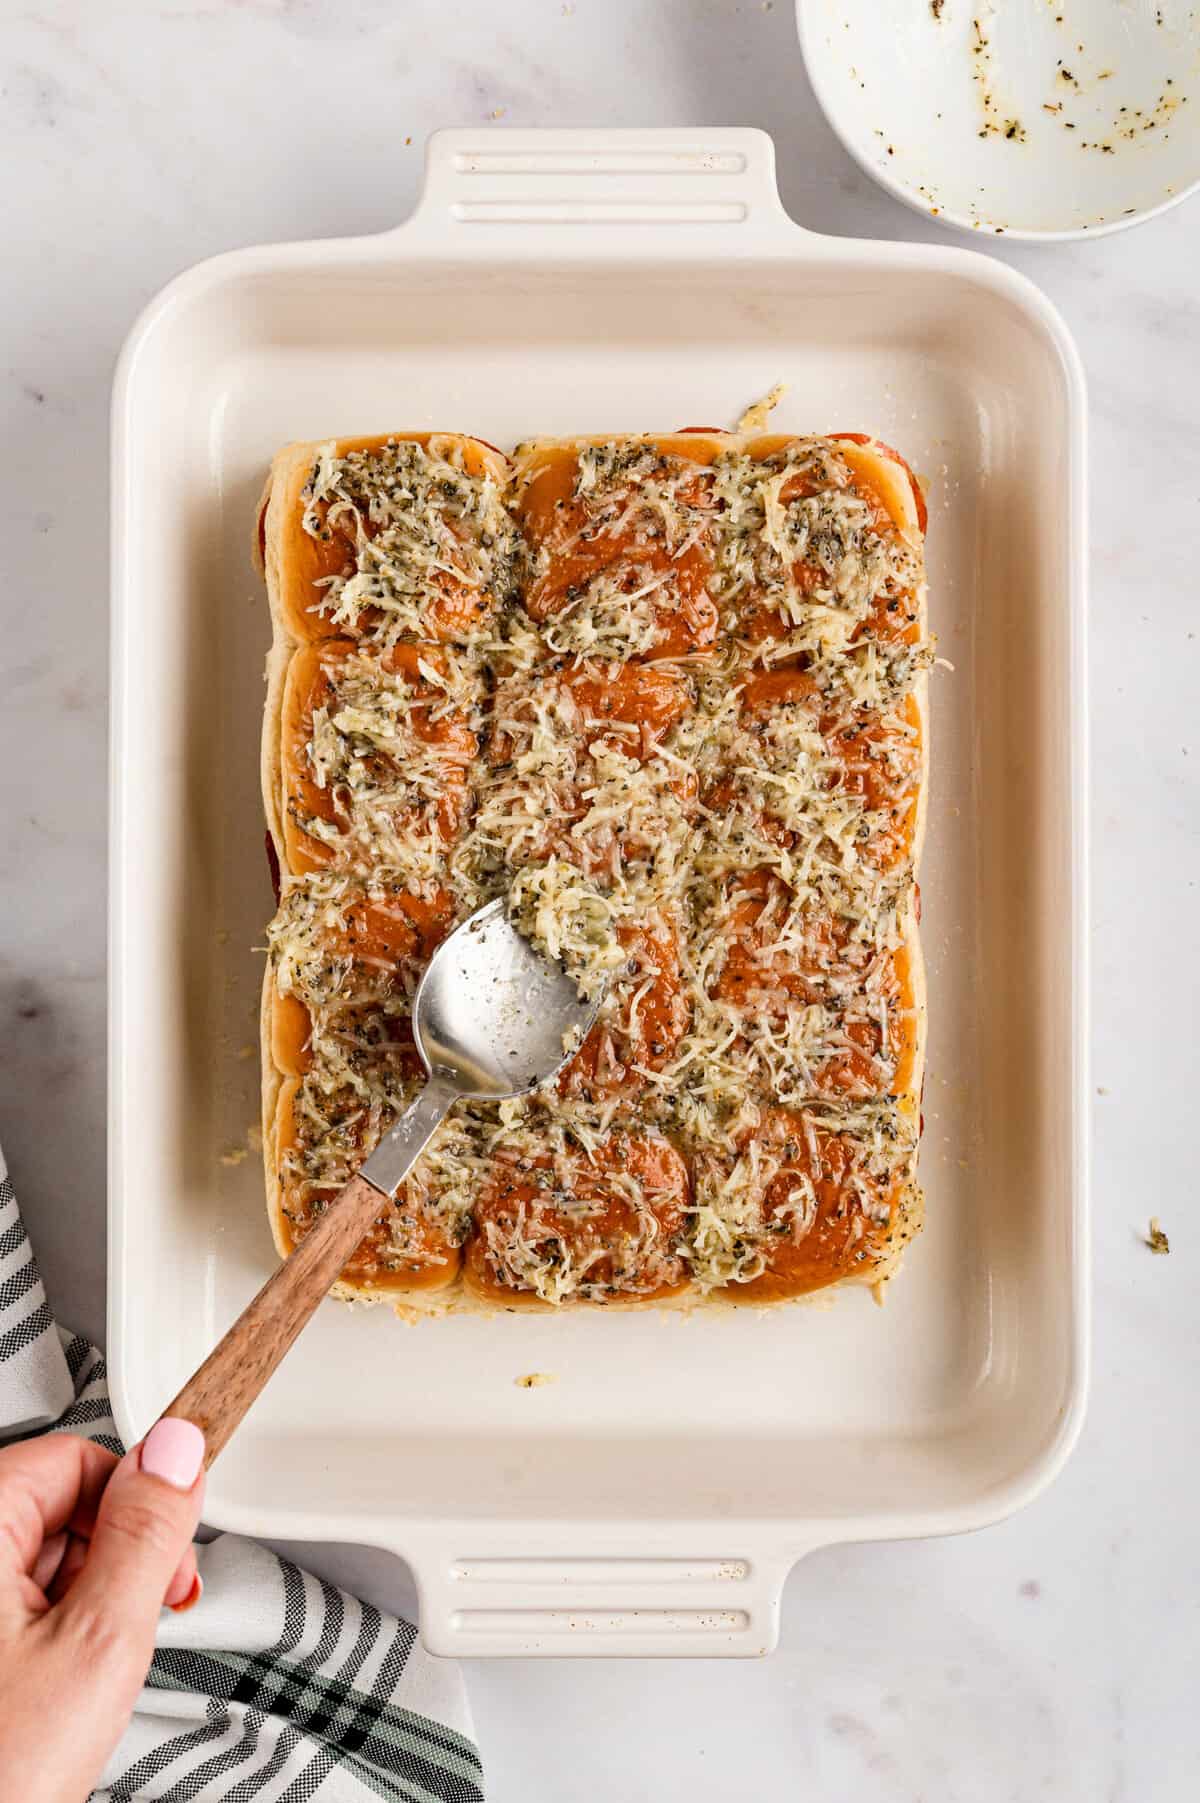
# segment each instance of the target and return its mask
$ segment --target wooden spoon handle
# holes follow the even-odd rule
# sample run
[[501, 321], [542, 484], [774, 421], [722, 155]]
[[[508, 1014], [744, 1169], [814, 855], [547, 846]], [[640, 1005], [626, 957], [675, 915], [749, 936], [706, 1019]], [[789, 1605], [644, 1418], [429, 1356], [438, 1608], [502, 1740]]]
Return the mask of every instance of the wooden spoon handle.
[[[162, 1414], [192, 1421], [205, 1434], [205, 1468], [216, 1458], [366, 1234], [372, 1220], [390, 1205], [388, 1195], [357, 1173], [330, 1204], [320, 1220], [267, 1281]], [[408, 1109], [394, 1131], [406, 1130], [411, 1149], [413, 1118], [418, 1115], [425, 1135], [408, 1160], [410, 1167], [454, 1098], [452, 1091], [438, 1097], [439, 1107], [430, 1109], [428, 1087]]]

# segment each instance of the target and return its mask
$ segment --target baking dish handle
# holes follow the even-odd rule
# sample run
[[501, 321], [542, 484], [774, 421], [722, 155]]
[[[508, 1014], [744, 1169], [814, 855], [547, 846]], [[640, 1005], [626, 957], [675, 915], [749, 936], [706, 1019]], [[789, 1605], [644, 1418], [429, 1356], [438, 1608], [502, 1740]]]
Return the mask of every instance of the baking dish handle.
[[777, 190], [773, 141], [764, 131], [748, 128], [569, 130], [514, 130], [495, 128], [437, 131], [427, 142], [424, 190], [414, 215], [392, 235], [403, 238], [406, 255], [419, 245], [453, 250], [455, 255], [484, 254], [535, 258], [581, 251], [595, 255], [597, 234], [617, 227], [634, 236], [638, 257], [667, 258], [704, 249], [762, 254], [764, 240], [784, 238], [790, 248], [809, 236], [785, 214]]
[[[623, 1535], [607, 1530], [587, 1533], [588, 1552], [530, 1555], [496, 1542], [494, 1532], [463, 1530], [461, 1546], [478, 1549], [447, 1557], [445, 1547], [406, 1550], [418, 1583], [421, 1639], [430, 1652], [448, 1657], [545, 1656], [618, 1657], [763, 1656], [777, 1645], [782, 1584], [800, 1552], [778, 1559], [722, 1554], [725, 1539], [736, 1545], [737, 1536], [704, 1531], [685, 1536], [672, 1527], [670, 1554], [647, 1557], [645, 1523]], [[674, 1550], [692, 1539], [707, 1550], [693, 1557]], [[478, 1547], [486, 1533], [490, 1548]], [[575, 1541], [578, 1529], [562, 1538]]]

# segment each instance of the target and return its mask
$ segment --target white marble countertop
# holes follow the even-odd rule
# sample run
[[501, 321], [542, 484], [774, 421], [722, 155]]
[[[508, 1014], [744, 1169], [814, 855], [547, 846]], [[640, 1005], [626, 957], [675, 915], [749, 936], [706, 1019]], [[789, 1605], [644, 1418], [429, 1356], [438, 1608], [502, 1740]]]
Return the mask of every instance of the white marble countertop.
[[[1200, 898], [1200, 622], [1195, 575], [1200, 503], [1200, 198], [1136, 231], [1110, 240], [1047, 248], [987, 243], [1045, 287], [1078, 335], [1092, 389], [1093, 541], [1095, 1356], [1091, 1416], [1067, 1472], [1039, 1502], [1003, 1526], [957, 1541], [836, 1549], [804, 1562], [787, 1587], [782, 1649], [766, 1663], [501, 1663], [471, 1667], [470, 1684], [495, 1803], [790, 1794], [860, 1803], [1055, 1798], [1057, 1803], [1182, 1803], [1196, 1795], [1200, 1573], [1196, 1520], [1197, 1190], [1188, 1139], [1196, 1114], [1198, 967], [1192, 948]], [[807, 91], [788, 0], [457, 0], [32, 0], [6, 8], [0, 55], [7, 225], [0, 302], [4, 366], [5, 641], [0, 676], [5, 855], [0, 862], [0, 1131], [59, 1316], [96, 1335], [103, 1333], [107, 403], [113, 358], [137, 309], [175, 272], [214, 251], [265, 240], [382, 229], [412, 207], [425, 135], [440, 124], [760, 124], [775, 136], [783, 200], [801, 223], [844, 234], [928, 238], [939, 232], [879, 192], [841, 153]], [[350, 1553], [324, 1562], [382, 1601], [403, 1602], [404, 1576], [384, 1557]], [[1150, 1257], [1142, 1239], [1151, 1213], [1171, 1231], [1172, 1257]]]

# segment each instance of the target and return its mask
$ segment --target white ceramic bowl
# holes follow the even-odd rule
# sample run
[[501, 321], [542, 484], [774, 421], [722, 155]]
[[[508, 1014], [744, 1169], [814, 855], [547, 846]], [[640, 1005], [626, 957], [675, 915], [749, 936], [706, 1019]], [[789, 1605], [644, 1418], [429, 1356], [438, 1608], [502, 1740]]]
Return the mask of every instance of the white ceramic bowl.
[[801, 45], [816, 97], [846, 149], [870, 175], [906, 203], [951, 225], [1030, 239], [1066, 239], [1112, 232], [1162, 212], [1200, 185], [1200, 7], [1176, 0], [926, 0], [796, 0]]

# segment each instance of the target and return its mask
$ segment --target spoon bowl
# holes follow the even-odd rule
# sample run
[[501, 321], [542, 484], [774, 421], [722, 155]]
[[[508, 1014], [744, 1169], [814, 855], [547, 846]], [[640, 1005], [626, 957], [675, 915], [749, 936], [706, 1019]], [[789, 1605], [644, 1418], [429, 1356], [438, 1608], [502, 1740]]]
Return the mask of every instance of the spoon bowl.
[[451, 1075], [459, 1095], [498, 1101], [526, 1094], [553, 1078], [578, 1048], [597, 1015], [603, 994], [584, 1000], [566, 970], [542, 956], [509, 920], [499, 898], [471, 915], [436, 951], [417, 988], [412, 1012], [415, 1043], [430, 1075]]
[[429, 1075], [428, 1083], [361, 1167], [358, 1178], [392, 1198], [447, 1111], [460, 1099], [503, 1100], [521, 1096], [552, 1080], [575, 1052], [598, 1013], [604, 991], [585, 1001], [564, 968], [541, 955], [509, 920], [501, 898], [475, 912], [437, 948], [419, 984], [413, 1006], [413, 1037]]

